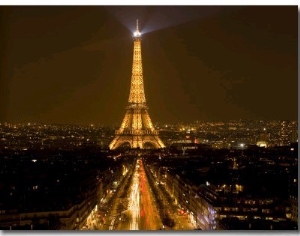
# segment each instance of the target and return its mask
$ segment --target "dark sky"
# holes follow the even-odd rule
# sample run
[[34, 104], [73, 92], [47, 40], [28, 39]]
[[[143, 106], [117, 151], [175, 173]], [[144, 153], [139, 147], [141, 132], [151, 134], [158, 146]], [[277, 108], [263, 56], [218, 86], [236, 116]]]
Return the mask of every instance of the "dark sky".
[[191, 6], [141, 7], [67, 6], [1, 6], [0, 11], [0, 120], [14, 122], [64, 123], [79, 124], [120, 124], [124, 116], [130, 89], [133, 44], [132, 33], [135, 27], [135, 19], [139, 17], [143, 34], [142, 51], [146, 99], [153, 122], [165, 122], [170, 123], [182, 121], [244, 119], [282, 119], [297, 120], [298, 106], [298, 45], [298, 6], [238, 6]]

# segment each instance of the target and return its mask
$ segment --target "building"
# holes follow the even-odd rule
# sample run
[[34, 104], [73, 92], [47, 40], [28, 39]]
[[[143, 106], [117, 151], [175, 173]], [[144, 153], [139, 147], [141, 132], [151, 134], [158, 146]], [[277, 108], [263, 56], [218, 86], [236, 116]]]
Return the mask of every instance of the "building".
[[[294, 169], [293, 160], [290, 160], [291, 164], [284, 163], [280, 163], [280, 159], [275, 161], [270, 158], [259, 158], [257, 159], [253, 156], [249, 159], [245, 156], [234, 158], [229, 157], [225, 158], [220, 156], [219, 158], [214, 157], [210, 160], [202, 157], [187, 158], [178, 160], [173, 158], [165, 159], [151, 165], [160, 170], [165, 172], [159, 176], [165, 176], [166, 189], [180, 209], [187, 213], [195, 228], [206, 230], [242, 229], [247, 230], [255, 229], [259, 230], [288, 229], [292, 230], [297, 229], [297, 196], [289, 197], [289, 181], [295, 184], [298, 180], [293, 176], [297, 173]], [[221, 150], [217, 151], [221, 154]], [[269, 152], [268, 155], [273, 156]]]

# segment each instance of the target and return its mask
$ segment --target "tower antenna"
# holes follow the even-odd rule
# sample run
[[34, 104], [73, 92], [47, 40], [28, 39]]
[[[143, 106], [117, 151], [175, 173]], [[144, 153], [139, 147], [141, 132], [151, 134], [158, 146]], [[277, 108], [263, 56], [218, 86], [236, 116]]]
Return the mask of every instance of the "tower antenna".
[[136, 21], [136, 31], [138, 32], [139, 31], [138, 28], [138, 18]]

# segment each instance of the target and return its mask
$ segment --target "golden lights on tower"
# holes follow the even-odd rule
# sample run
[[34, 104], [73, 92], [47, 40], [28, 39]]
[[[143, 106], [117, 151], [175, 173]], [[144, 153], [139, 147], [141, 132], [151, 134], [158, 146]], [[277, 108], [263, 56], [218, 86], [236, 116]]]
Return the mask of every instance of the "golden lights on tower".
[[124, 144], [124, 143], [128, 143], [131, 148], [139, 148], [143, 149], [147, 143], [156, 148], [164, 148], [165, 146], [158, 136], [158, 131], [154, 129], [154, 127], [152, 123], [148, 112], [148, 108], [146, 104], [146, 100], [145, 96], [143, 78], [142, 60], [141, 49], [141, 34], [139, 30], [138, 23], [138, 19], [136, 22], [136, 30], [133, 35], [134, 37], [133, 60], [131, 81], [129, 97], [128, 102], [126, 109], [126, 113], [120, 127], [116, 132], [115, 137], [108, 147], [111, 149], [115, 149]]

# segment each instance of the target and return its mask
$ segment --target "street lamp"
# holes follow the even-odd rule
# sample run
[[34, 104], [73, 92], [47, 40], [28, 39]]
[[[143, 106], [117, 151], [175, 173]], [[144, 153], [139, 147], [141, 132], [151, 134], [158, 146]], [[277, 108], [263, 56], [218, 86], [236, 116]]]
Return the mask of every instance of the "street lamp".
[[242, 151], [241, 155], [243, 156], [243, 150], [245, 145], [246, 144], [242, 143], [240, 145]]

